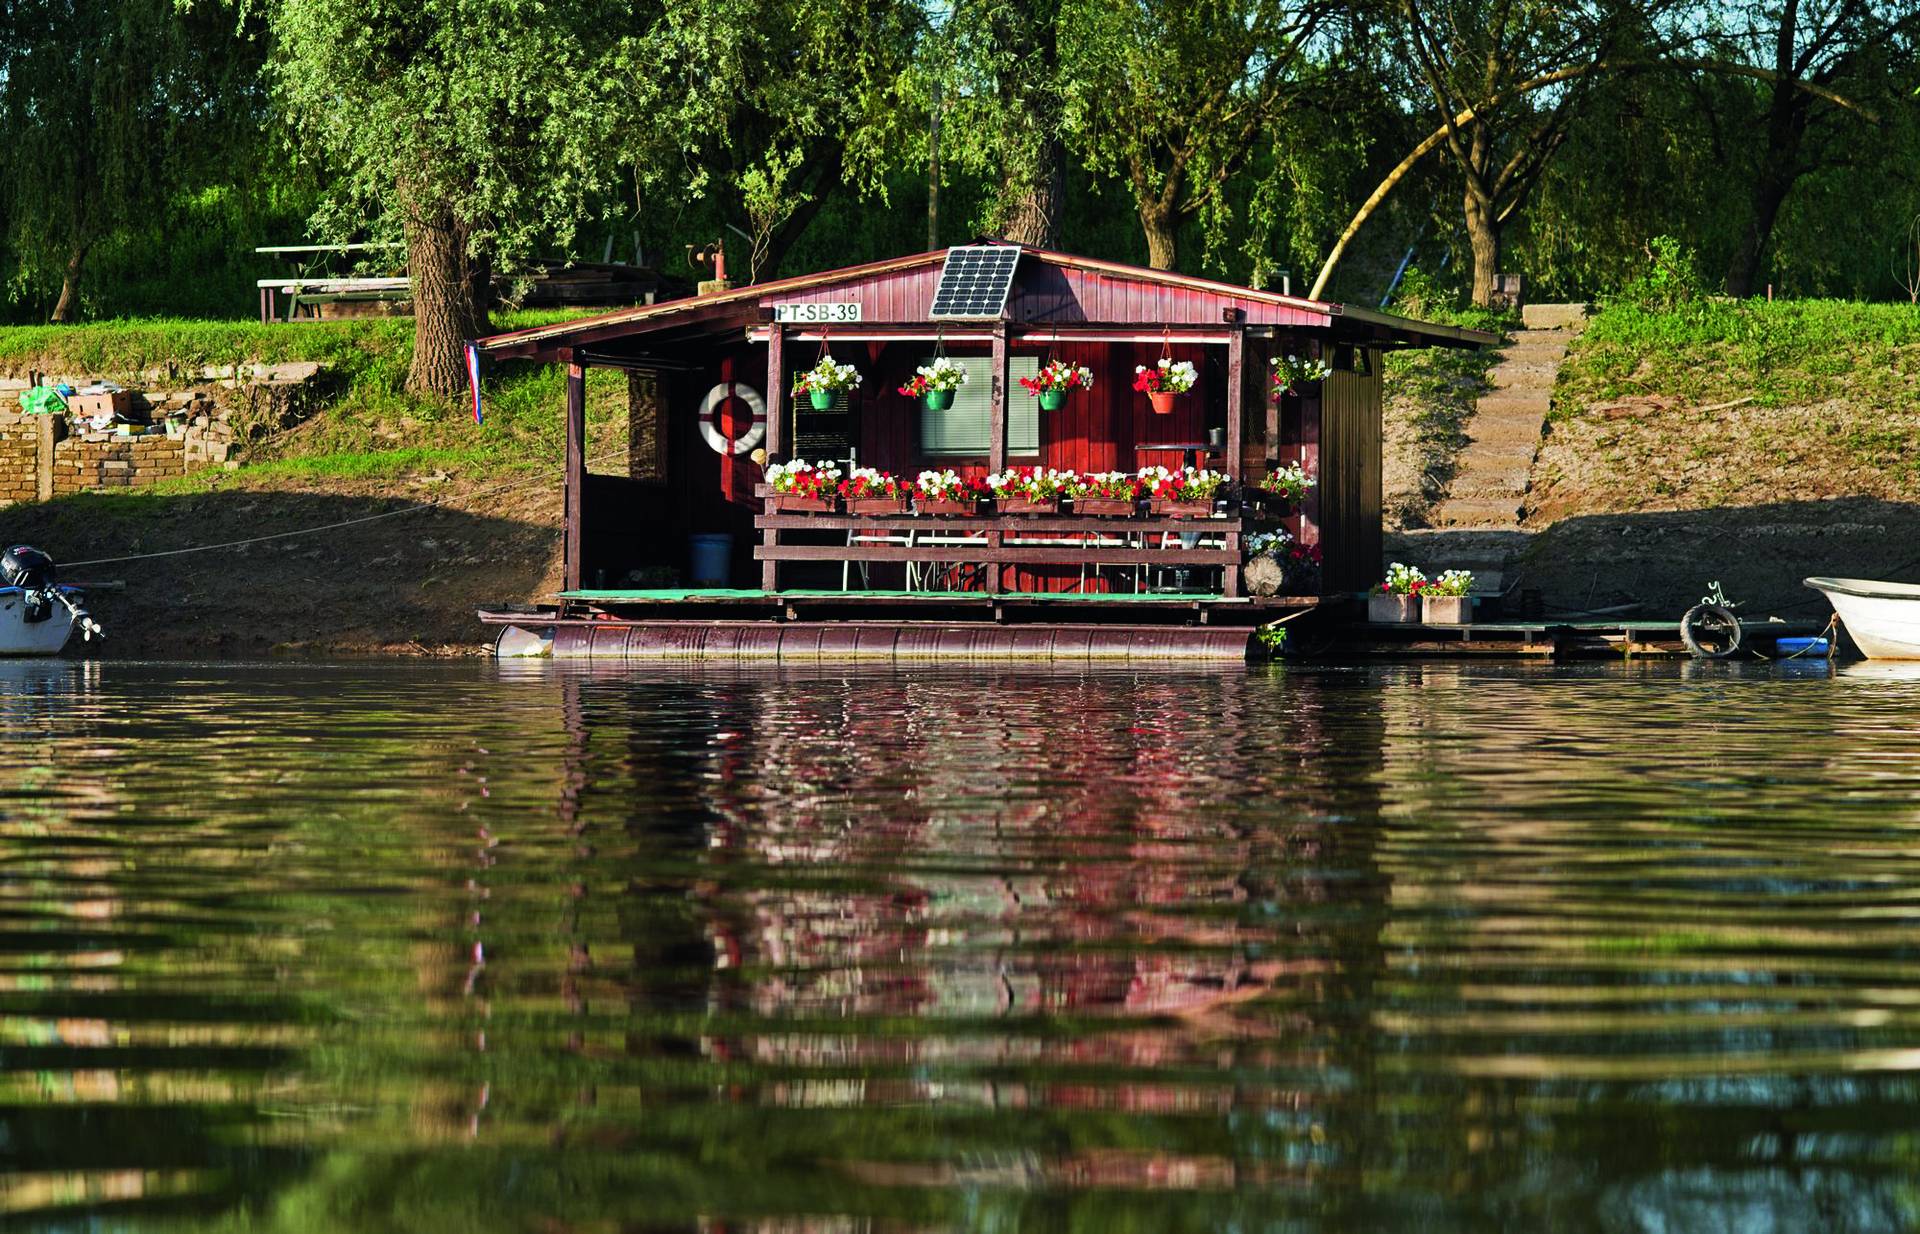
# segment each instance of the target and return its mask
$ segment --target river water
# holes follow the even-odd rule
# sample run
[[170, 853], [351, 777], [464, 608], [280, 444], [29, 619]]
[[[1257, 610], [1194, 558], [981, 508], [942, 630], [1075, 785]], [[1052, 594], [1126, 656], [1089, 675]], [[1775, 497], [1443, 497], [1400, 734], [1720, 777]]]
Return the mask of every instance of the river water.
[[0, 1220], [33, 1228], [294, 1231], [1579, 1229], [1653, 1231], [1904, 1229], [1920, 1215], [1920, 676], [1889, 666], [1418, 667], [1074, 674], [1033, 671], [616, 671], [556, 665], [184, 665], [0, 664]]

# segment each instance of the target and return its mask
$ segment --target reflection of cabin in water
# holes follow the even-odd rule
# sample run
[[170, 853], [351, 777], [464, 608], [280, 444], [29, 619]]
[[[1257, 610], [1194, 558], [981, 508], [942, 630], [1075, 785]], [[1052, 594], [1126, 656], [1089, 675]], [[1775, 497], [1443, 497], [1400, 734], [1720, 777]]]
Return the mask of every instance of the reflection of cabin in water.
[[[566, 588], [556, 620], [560, 651], [700, 650], [717, 637], [753, 650], [853, 650], [928, 621], [1048, 628], [1055, 649], [1092, 627], [1091, 645], [1193, 626], [1192, 642], [1244, 647], [1246, 625], [1370, 585], [1381, 567], [1381, 353], [1392, 348], [1487, 345], [1484, 334], [1194, 277], [1037, 250], [1018, 248], [1009, 285], [958, 315], [935, 316], [934, 300], [952, 251], [942, 250], [491, 336], [477, 343], [481, 355], [567, 364]], [[1025, 464], [1090, 472], [1199, 464], [1249, 488], [1276, 466], [1297, 462], [1319, 481], [1298, 509], [1268, 514], [1229, 500], [1211, 518], [1050, 516], [777, 513], [768, 507], [757, 450], [774, 460], [837, 458], [910, 478], [929, 467], [978, 476]], [[1324, 557], [1302, 594], [1250, 598], [1241, 592], [1244, 537], [1280, 528]], [[588, 468], [585, 373], [596, 366], [628, 373], [630, 448], [617, 475]], [[787, 394], [794, 377], [826, 353], [859, 369], [863, 384], [817, 413]], [[936, 353], [954, 357], [970, 374], [950, 409], [936, 410], [896, 390]], [[1194, 362], [1199, 381], [1164, 415], [1132, 388], [1136, 369], [1165, 357]], [[1095, 386], [1047, 412], [1017, 383], [1052, 358], [1088, 367]], [[1270, 396], [1270, 358], [1290, 353], [1324, 359], [1331, 375], [1277, 399]], [[729, 536], [728, 586], [689, 587], [696, 537], [710, 555], [722, 542]], [[881, 633], [819, 628], [824, 619], [893, 622]]]

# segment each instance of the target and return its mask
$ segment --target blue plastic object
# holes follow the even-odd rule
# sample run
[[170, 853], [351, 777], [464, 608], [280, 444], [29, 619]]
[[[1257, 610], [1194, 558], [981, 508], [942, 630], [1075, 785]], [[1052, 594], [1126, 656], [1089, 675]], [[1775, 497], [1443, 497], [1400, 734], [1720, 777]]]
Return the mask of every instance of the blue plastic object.
[[1785, 637], [1777, 640], [1775, 646], [1776, 654], [1781, 656], [1796, 655], [1825, 657], [1830, 650], [1828, 639], [1821, 637]]
[[733, 536], [727, 533], [715, 533], [690, 536], [691, 584], [697, 588], [724, 588], [729, 586]]

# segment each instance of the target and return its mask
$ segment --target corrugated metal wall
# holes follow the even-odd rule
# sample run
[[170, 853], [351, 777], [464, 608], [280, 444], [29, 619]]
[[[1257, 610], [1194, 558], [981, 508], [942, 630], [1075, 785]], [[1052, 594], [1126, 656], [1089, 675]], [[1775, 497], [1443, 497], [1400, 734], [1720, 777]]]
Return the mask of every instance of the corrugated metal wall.
[[1367, 376], [1337, 370], [1322, 383], [1320, 402], [1318, 520], [1321, 526], [1320, 542], [1324, 556], [1323, 588], [1330, 591], [1361, 590], [1377, 582], [1381, 571], [1382, 534], [1382, 384], [1377, 360]]

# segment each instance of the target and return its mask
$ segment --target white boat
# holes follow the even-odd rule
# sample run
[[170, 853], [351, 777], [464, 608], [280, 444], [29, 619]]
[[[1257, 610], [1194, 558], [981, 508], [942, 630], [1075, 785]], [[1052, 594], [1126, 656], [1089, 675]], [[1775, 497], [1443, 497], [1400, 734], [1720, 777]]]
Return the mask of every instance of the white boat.
[[1857, 579], [1818, 577], [1804, 579], [1805, 584], [1827, 596], [1845, 629], [1862, 652], [1870, 658], [1920, 660], [1920, 585]]
[[0, 656], [53, 656], [63, 649], [76, 629], [85, 641], [104, 636], [104, 632], [85, 610], [80, 589], [56, 584], [52, 559], [30, 546], [13, 546], [0, 555]]

